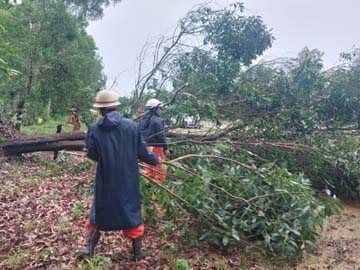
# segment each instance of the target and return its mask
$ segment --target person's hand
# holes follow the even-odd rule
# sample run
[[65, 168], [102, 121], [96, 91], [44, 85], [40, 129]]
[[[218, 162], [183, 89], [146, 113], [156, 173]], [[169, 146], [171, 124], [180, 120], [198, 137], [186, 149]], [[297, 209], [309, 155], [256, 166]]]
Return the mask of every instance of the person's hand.
[[169, 150], [167, 150], [169, 149], [165, 150], [164, 154], [166, 155], [164, 156], [170, 156], [170, 154], [171, 154]]

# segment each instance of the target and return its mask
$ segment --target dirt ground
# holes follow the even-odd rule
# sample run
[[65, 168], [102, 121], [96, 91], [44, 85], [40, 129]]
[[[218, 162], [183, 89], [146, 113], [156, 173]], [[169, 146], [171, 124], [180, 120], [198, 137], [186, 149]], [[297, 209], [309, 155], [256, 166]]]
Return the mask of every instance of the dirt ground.
[[[77, 247], [85, 243], [84, 221], [92, 198], [84, 195], [82, 190], [94, 175], [94, 166], [88, 169], [82, 167], [83, 157], [68, 156], [62, 164], [52, 162], [52, 154], [44, 155], [36, 155], [30, 158], [9, 160], [0, 158], [0, 208], [2, 212], [0, 216], [0, 270], [61, 269], [90, 269], [94, 270], [105, 269], [129, 269], [174, 270], [178, 269], [199, 270], [203, 269], [226, 270], [360, 270], [360, 205], [346, 204], [339, 214], [327, 220], [317, 242], [318, 251], [296, 266], [265, 258], [260, 258], [255, 254], [245, 254], [241, 248], [233, 250], [225, 254], [204, 244], [198, 245], [184, 245], [178, 230], [166, 220], [153, 227], [148, 226], [144, 244], [153, 257], [135, 264], [129, 260], [131, 253], [130, 243], [120, 233], [107, 233], [102, 239], [97, 250], [102, 259], [109, 259], [110, 267], [97, 268], [75, 260], [74, 253]], [[189, 263], [189, 268], [180, 268], [176, 265], [180, 259]], [[73, 170], [75, 165], [78, 170]]]
[[337, 215], [331, 217], [325, 224], [324, 229], [321, 233], [317, 244], [318, 248], [316, 254], [312, 255], [303, 263], [297, 266], [296, 270], [360, 270], [360, 205], [346, 203], [343, 210]]

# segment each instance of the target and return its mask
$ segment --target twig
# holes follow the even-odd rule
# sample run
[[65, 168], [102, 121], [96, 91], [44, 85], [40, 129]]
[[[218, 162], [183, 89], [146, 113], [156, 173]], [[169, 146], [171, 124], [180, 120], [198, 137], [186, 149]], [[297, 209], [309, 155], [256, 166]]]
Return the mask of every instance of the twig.
[[[213, 227], [214, 223], [216, 223], [222, 227], [224, 228], [224, 226], [216, 221], [217, 220], [212, 219], [205, 215], [198, 209], [195, 207], [189, 202], [182, 198], [166, 187], [158, 182], [147, 176], [143, 174], [141, 174], [143, 177], [153, 184], [154, 184], [164, 190], [170, 195], [183, 203], [194, 210], [212, 227]], [[221, 232], [226, 233], [228, 233], [224, 230], [221, 230]]]
[[208, 155], [194, 154], [191, 154], [183, 156], [177, 158], [170, 161], [168, 162], [171, 164], [178, 162], [185, 159], [194, 158], [210, 158], [223, 160], [231, 162], [239, 165], [251, 171], [256, 172], [258, 173], [258, 169], [255, 167], [249, 166], [236, 160], [220, 156], [214, 155]]
[[172, 98], [170, 99], [172, 100], [170, 100], [163, 104], [165, 105], [162, 106], [168, 106], [174, 103], [177, 96], [181, 91], [190, 85], [189, 83], [186, 83], [174, 91], [174, 94]]
[[277, 192], [261, 195], [253, 197], [249, 199], [248, 198], [248, 203], [253, 202], [251, 201], [257, 200], [261, 198], [263, 198], [275, 196], [284, 194], [291, 195], [297, 195], [302, 194], [302, 195], [305, 193], [301, 192], [294, 192], [280, 191], [282, 192]]

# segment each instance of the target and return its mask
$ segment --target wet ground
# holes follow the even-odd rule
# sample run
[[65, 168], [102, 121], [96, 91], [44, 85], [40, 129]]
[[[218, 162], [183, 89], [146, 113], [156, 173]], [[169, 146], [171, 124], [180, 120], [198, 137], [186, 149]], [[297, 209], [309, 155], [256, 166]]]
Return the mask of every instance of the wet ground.
[[[86, 216], [91, 197], [85, 196], [83, 190], [94, 175], [94, 165], [88, 170], [85, 163], [80, 163], [84, 158], [77, 156], [68, 156], [63, 165], [52, 162], [52, 155], [48, 154], [22, 160], [12, 160], [0, 159], [0, 208], [2, 212], [0, 219], [0, 269], [90, 269], [89, 265], [76, 261], [74, 257], [74, 250], [85, 242], [84, 226], [83, 222]], [[204, 245], [200, 246], [191, 246], [183, 245], [180, 237], [175, 229], [169, 228], [167, 223], [148, 228], [144, 244], [153, 256], [145, 261], [134, 263], [129, 260], [131, 250], [130, 243], [118, 233], [112, 233], [103, 237], [98, 249], [99, 254], [103, 260], [109, 258], [110, 268], [90, 268], [94, 269], [141, 269], [162, 270], [179, 269], [177, 263], [182, 260], [186, 260], [189, 264], [189, 270], [213, 269], [234, 270], [360, 270], [360, 204], [344, 204], [344, 208], [338, 214], [333, 216], [326, 221], [317, 241], [317, 251], [299, 264], [289, 264], [267, 258], [261, 258], [244, 253], [242, 249], [225, 254]]]
[[360, 270], [360, 205], [350, 204], [344, 204], [344, 209], [337, 215], [333, 216], [325, 222], [324, 230], [321, 232], [318, 242], [318, 249], [316, 254], [310, 256], [305, 262], [298, 265], [297, 270]]

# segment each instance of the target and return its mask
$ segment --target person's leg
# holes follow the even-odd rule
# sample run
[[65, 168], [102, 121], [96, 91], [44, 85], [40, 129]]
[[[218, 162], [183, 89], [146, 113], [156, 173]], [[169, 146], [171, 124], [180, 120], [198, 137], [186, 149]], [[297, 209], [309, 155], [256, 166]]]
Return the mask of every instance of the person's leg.
[[148, 165], [150, 164], [143, 163], [144, 173], [144, 175], [148, 178], [152, 179], [154, 177], [154, 173], [153, 170], [154, 166], [152, 165]]
[[[153, 179], [154, 175], [154, 173], [153, 169], [155, 166], [147, 164], [148, 163], [143, 163], [144, 165], [144, 175], [149, 178], [152, 179]], [[147, 146], [147, 150], [153, 152], [153, 147], [151, 146]]]
[[[154, 171], [154, 177], [158, 182], [162, 182], [166, 180], [166, 165], [164, 164], [159, 164], [155, 166]], [[165, 159], [164, 150], [163, 152], [163, 147], [154, 147], [153, 152], [158, 156], [161, 161], [164, 161]]]
[[101, 235], [99, 230], [96, 229], [96, 227], [91, 220], [95, 220], [95, 209], [94, 202], [93, 204], [90, 211], [90, 218], [87, 218], [85, 223], [85, 227], [88, 233], [87, 246], [83, 247], [78, 250], [78, 255], [81, 256], [88, 256], [93, 257], [95, 253], [95, 248], [99, 240]]
[[146, 257], [150, 255], [142, 249], [142, 240], [144, 233], [144, 227], [142, 224], [132, 229], [123, 230], [123, 232], [124, 236], [132, 240], [133, 252], [133, 259], [134, 261], [138, 261], [145, 258]]

